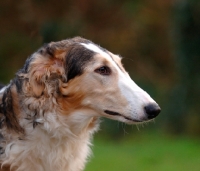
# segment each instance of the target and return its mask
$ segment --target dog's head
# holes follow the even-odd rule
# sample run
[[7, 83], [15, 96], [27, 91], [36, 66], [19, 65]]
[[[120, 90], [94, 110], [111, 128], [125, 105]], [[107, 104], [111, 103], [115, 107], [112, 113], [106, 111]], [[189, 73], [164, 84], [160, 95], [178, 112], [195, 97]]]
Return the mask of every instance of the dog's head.
[[[160, 108], [154, 100], [144, 91], [135, 84], [123, 67], [121, 63], [121, 57], [110, 52], [100, 47], [88, 40], [78, 37], [58, 42], [51, 42], [40, 49], [28, 59], [23, 69], [19, 71], [18, 76], [24, 80], [23, 83], [18, 84], [18, 91], [23, 91], [26, 97], [31, 97], [37, 99], [41, 99], [54, 97], [56, 101], [53, 106], [58, 109], [61, 114], [65, 115], [70, 114], [77, 110], [84, 110], [88, 111], [88, 115], [98, 116], [102, 116], [128, 123], [133, 123], [146, 121], [152, 119], [158, 115], [160, 111]], [[20, 86], [22, 84], [25, 86]]]

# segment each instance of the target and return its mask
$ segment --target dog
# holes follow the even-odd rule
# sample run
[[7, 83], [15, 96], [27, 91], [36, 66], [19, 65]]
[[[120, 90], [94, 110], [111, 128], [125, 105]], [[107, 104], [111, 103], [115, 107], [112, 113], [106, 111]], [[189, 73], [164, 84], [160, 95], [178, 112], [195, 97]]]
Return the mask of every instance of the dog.
[[90, 148], [92, 137], [99, 127], [99, 118], [104, 117], [130, 124], [135, 124], [145, 122], [153, 119], [159, 114], [161, 110], [158, 104], [143, 90], [134, 83], [122, 65], [120, 57], [86, 39], [80, 37], [77, 37], [56, 42], [52, 42], [43, 46], [26, 60], [25, 65], [16, 74], [15, 78], [7, 85], [1, 87], [0, 92], [0, 159], [1, 171], [83, 171], [87, 160], [91, 153]]

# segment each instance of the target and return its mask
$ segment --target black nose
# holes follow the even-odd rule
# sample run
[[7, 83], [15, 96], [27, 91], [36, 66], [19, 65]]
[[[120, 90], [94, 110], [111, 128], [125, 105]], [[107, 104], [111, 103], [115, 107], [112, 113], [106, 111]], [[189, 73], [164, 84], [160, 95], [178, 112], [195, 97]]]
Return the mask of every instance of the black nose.
[[145, 110], [148, 117], [148, 119], [153, 119], [154, 118], [160, 113], [161, 109], [158, 104], [154, 103], [152, 103], [150, 104], [146, 106], [145, 105]]

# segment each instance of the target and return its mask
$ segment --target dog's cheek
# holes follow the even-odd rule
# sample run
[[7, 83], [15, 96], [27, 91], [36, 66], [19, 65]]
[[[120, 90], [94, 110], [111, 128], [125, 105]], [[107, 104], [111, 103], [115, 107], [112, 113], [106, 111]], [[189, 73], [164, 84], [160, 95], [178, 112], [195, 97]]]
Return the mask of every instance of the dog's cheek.
[[63, 96], [57, 99], [57, 101], [59, 108], [60, 112], [65, 115], [71, 113], [72, 111], [81, 107], [81, 103], [83, 99], [83, 97], [80, 93], [79, 95], [73, 94], [75, 95], [71, 94], [70, 96]]
[[85, 97], [85, 93], [82, 91], [81, 82], [81, 78], [79, 77], [77, 77], [73, 79], [68, 83], [63, 83], [60, 88], [60, 96], [59, 96], [57, 101], [58, 101], [59, 108], [62, 112], [62, 113], [66, 114], [71, 112], [73, 110], [82, 107], [82, 102]]

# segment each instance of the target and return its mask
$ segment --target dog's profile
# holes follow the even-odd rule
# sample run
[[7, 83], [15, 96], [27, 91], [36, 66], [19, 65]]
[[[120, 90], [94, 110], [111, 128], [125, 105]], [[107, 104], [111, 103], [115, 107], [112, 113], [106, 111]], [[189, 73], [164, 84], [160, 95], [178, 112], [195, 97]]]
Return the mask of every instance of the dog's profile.
[[139, 123], [153, 119], [159, 114], [160, 108], [156, 102], [144, 91], [133, 82], [121, 64], [121, 57], [115, 55], [107, 50], [102, 48], [90, 41], [79, 37], [73, 38], [47, 44], [31, 55], [27, 60], [23, 68], [17, 72], [16, 77], [6, 86], [0, 88], [0, 171], [82, 171], [90, 153], [90, 146], [93, 133], [98, 130], [100, 117], [105, 117], [131, 124]]

